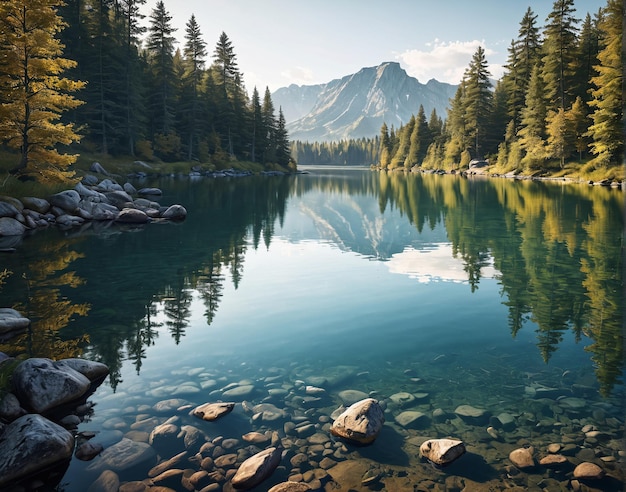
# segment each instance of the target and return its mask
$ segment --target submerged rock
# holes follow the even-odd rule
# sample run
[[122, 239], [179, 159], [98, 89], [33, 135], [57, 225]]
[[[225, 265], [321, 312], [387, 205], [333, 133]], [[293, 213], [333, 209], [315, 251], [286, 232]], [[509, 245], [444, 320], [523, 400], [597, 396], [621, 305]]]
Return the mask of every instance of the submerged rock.
[[464, 454], [466, 451], [465, 445], [462, 441], [450, 439], [432, 439], [424, 442], [420, 447], [420, 454], [430, 462], [438, 466], [445, 466], [450, 464]]
[[599, 480], [603, 478], [606, 474], [604, 470], [599, 466], [594, 463], [588, 462], [583, 462], [578, 465], [574, 470], [573, 474], [574, 478], [578, 479], [587, 480]]
[[371, 398], [367, 398], [353, 404], [337, 417], [330, 429], [332, 434], [339, 437], [362, 444], [368, 444], [374, 441], [378, 435], [385, 421], [383, 411], [377, 400]]
[[254, 455], [243, 462], [230, 482], [234, 488], [240, 490], [247, 490], [256, 486], [270, 476], [277, 467], [280, 462], [283, 449], [275, 447], [271, 447]]
[[509, 455], [509, 459], [517, 468], [522, 469], [531, 468], [536, 465], [534, 458], [534, 449], [532, 446], [530, 447], [519, 448], [512, 451]]
[[312, 490], [308, 484], [302, 482], [298, 482], [288, 481], [289, 482], [284, 482], [277, 484], [271, 488], [268, 492], [306, 492]]
[[231, 412], [235, 406], [235, 402], [221, 402], [219, 403], [206, 403], [195, 408], [192, 412], [193, 415], [206, 421], [213, 421], [218, 419]]

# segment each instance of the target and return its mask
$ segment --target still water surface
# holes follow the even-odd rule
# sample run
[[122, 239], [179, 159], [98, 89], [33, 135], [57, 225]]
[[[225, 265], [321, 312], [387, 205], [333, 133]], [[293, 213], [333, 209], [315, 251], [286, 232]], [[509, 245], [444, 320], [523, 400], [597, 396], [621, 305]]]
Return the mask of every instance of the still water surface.
[[[79, 356], [105, 362], [112, 374], [91, 398], [95, 413], [78, 428], [98, 433], [94, 440], [108, 447], [123, 437], [145, 443], [155, 426], [175, 416], [174, 426], [196, 426], [210, 441], [219, 436], [229, 443], [224, 452], [242, 459], [253, 451], [241, 436], [251, 431], [278, 431], [287, 451], [275, 475], [254, 490], [265, 490], [288, 477], [306, 481], [319, 490], [501, 490], [517, 486], [525, 490], [565, 490], [575, 465], [585, 460], [599, 464], [608, 474], [601, 482], [587, 482], [588, 490], [622, 490], [624, 453], [622, 197], [619, 191], [576, 185], [425, 175], [380, 174], [361, 169], [314, 168], [308, 175], [210, 180], [169, 179], [154, 183], [165, 191], [160, 203], [182, 203], [190, 213], [182, 224], [151, 224], [143, 228], [92, 227], [84, 231], [42, 231], [26, 239], [15, 254], [2, 257], [3, 266], [13, 273], [0, 293], [1, 304], [15, 306], [34, 321], [30, 333], [0, 345], [0, 350], [15, 355], [57, 358]], [[347, 401], [345, 390], [355, 390], [379, 399], [385, 408], [386, 425], [373, 445], [358, 449], [329, 439], [330, 414]], [[437, 470], [419, 459], [419, 444], [426, 438], [462, 438], [469, 452], [447, 469]], [[518, 473], [507, 458], [511, 450], [532, 445], [538, 462], [555, 443], [569, 462], [555, 469], [540, 466]], [[107, 466], [98, 458], [89, 464], [73, 460], [58, 490], [84, 491]], [[239, 402], [232, 414], [210, 424], [177, 408], [222, 400]], [[145, 480], [156, 459], [117, 472], [122, 482]], [[154, 446], [162, 460], [180, 453], [181, 439]], [[471, 420], [454, 413], [461, 404], [484, 410], [484, 416]], [[405, 410], [425, 414], [403, 427], [394, 419]], [[279, 411], [276, 419], [251, 408], [265, 402]], [[178, 478], [162, 483], [175, 490], [187, 490]], [[172, 468], [201, 470], [192, 459]], [[157, 403], [178, 398], [165, 412]], [[362, 485], [363, 476], [377, 476], [372, 485]], [[307, 395], [305, 384], [325, 390]], [[290, 459], [304, 451], [308, 463]], [[409, 401], [398, 402], [398, 393], [410, 393]], [[213, 490], [230, 490], [224, 479]], [[220, 467], [227, 479], [234, 465]]]

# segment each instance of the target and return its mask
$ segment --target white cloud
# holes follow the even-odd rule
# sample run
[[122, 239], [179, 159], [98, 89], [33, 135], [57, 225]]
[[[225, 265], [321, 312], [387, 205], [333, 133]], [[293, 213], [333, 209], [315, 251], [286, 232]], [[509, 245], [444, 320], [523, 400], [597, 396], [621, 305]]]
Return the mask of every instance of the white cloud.
[[[495, 51], [485, 46], [485, 41], [474, 40], [470, 41], [453, 41], [447, 42], [437, 39], [425, 44], [428, 50], [411, 49], [396, 56], [403, 64], [408, 74], [417, 78], [420, 82], [424, 83], [433, 78], [439, 81], [454, 84], [460, 83], [464, 73], [478, 47], [482, 46], [485, 51], [485, 56], [488, 63], [490, 55], [497, 55]], [[503, 69], [498, 63], [489, 66], [492, 77], [496, 79], [501, 76]]]
[[291, 84], [304, 85], [310, 84], [314, 79], [312, 70], [305, 67], [296, 66], [281, 72], [280, 75], [287, 81], [287, 85]]

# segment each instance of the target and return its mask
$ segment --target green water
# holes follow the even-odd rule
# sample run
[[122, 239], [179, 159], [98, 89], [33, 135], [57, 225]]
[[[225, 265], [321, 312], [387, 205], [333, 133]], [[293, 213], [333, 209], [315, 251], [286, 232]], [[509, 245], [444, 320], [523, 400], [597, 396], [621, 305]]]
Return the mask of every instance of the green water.
[[[232, 445], [226, 452], [246, 456], [248, 443], [240, 438], [249, 431], [278, 432], [287, 451], [278, 470], [255, 491], [265, 490], [288, 477], [305, 480], [320, 490], [474, 490], [567, 490], [574, 466], [585, 460], [601, 465], [608, 477], [583, 484], [589, 490], [622, 490], [624, 479], [623, 226], [622, 195], [619, 191], [582, 185], [425, 175], [381, 174], [364, 170], [316, 169], [308, 175], [227, 179], [170, 179], [147, 183], [163, 188], [162, 204], [181, 203], [190, 211], [186, 222], [124, 229], [106, 224], [81, 230], [42, 230], [25, 239], [14, 254], [0, 256], [0, 268], [12, 272], [0, 293], [0, 305], [16, 307], [34, 321], [29, 332], [0, 346], [6, 354], [58, 358], [78, 356], [106, 362], [112, 374], [90, 399], [95, 411], [78, 429], [97, 432], [95, 439], [108, 447], [125, 436], [144, 442], [154, 426], [176, 416], [175, 426], [194, 425], [210, 440], [222, 436]], [[377, 398], [386, 407], [384, 429], [372, 446], [356, 448], [323, 438], [343, 390], [357, 390]], [[421, 440], [448, 436], [465, 441], [468, 452], [450, 467], [438, 471], [418, 457]], [[549, 444], [559, 444], [569, 463], [556, 469], [539, 466], [516, 474], [507, 456], [516, 448], [532, 445], [538, 462]], [[187, 406], [225, 399], [224, 390], [251, 385], [230, 416], [209, 424], [189, 415]], [[102, 471], [92, 464], [73, 460], [58, 490], [85, 491]], [[264, 420], [248, 408], [268, 402], [284, 413], [277, 421]], [[454, 413], [461, 404], [485, 410], [485, 418], [467, 422]], [[394, 418], [407, 409], [426, 414], [419, 424], [405, 428]], [[150, 465], [118, 473], [121, 482], [145, 480]], [[317, 438], [294, 434], [289, 425], [313, 424]], [[409, 392], [417, 398], [404, 408], [389, 398], [400, 392]], [[175, 443], [158, 449], [160, 460], [180, 452]], [[323, 388], [323, 396], [314, 401], [304, 390], [306, 384]], [[294, 466], [289, 459], [301, 451], [310, 458], [308, 465]], [[179, 406], [162, 413], [156, 403], [177, 398]], [[360, 484], [365, 473], [379, 475], [373, 486]], [[502, 427], [497, 417], [506, 412], [514, 422]], [[175, 490], [186, 490], [179, 480], [165, 484]], [[178, 467], [196, 471], [199, 467], [192, 460]], [[584, 435], [584, 426], [601, 432], [599, 436]], [[322, 470], [323, 456], [337, 462]], [[214, 490], [231, 490], [224, 480]]]

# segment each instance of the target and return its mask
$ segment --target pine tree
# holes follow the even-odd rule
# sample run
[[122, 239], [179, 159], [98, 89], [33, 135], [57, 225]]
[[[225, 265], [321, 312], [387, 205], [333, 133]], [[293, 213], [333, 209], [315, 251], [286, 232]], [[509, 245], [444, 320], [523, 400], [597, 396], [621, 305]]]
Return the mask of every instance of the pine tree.
[[56, 148], [58, 144], [68, 145], [80, 139], [72, 124], [65, 124], [60, 121], [62, 113], [79, 106], [81, 102], [69, 94], [83, 87], [83, 83], [62, 77], [63, 72], [74, 67], [76, 63], [63, 57], [63, 47], [57, 36], [65, 25], [57, 13], [63, 2], [59, 0], [32, 0], [26, 1], [13, 0], [0, 2], [0, 138], [8, 147], [19, 151], [20, 159], [14, 173], [35, 175], [44, 180], [65, 180], [74, 174], [65, 169], [76, 160], [76, 155], [60, 154]]
[[183, 92], [180, 106], [181, 110], [187, 150], [187, 159], [191, 161], [194, 156], [200, 132], [200, 120], [202, 113], [201, 107], [200, 92], [204, 70], [205, 59], [207, 55], [206, 44], [203, 40], [200, 28], [193, 14], [186, 25], [185, 38], [182, 87]]
[[174, 90], [176, 77], [174, 71], [174, 46], [175, 40], [173, 33], [177, 30], [171, 26], [172, 16], [166, 11], [163, 1], [158, 1], [150, 16], [149, 34], [146, 45], [153, 85], [150, 106], [152, 133], [166, 135], [173, 130], [175, 106], [175, 97]]
[[594, 160], [598, 165], [606, 166], [610, 164], [617, 164], [622, 162], [624, 150], [623, 117], [623, 59], [622, 50], [624, 5], [622, 0], [609, 0], [604, 13], [603, 19], [599, 25], [602, 35], [602, 48], [598, 55], [599, 64], [595, 68], [599, 74], [591, 80], [595, 88], [592, 92], [592, 98], [590, 105], [594, 110], [591, 116], [593, 123], [589, 129], [589, 134], [592, 138], [591, 152], [596, 156]]
[[252, 137], [251, 143], [250, 160], [254, 162], [261, 158], [264, 149], [266, 145], [266, 136], [264, 130], [262, 110], [259, 93], [255, 85], [250, 103], [251, 107], [250, 110], [252, 121], [252, 129], [251, 133]]
[[262, 115], [262, 126], [263, 130], [262, 135], [261, 145], [264, 146], [263, 153], [263, 163], [269, 163], [276, 162], [276, 146], [274, 145], [277, 128], [277, 124], [274, 107], [270, 92], [268, 87], [266, 87], [264, 95], [261, 113]]
[[545, 158], [545, 141], [546, 103], [539, 66], [535, 66], [532, 73], [524, 107], [521, 114], [521, 127], [518, 133], [519, 141], [521, 147], [526, 153], [525, 162], [529, 168], [537, 167]]
[[290, 146], [288, 134], [286, 127], [286, 121], [281, 107], [279, 107], [279, 113], [275, 138], [276, 156], [276, 162], [279, 166], [287, 168], [289, 165], [291, 160], [290, 151]]
[[484, 147], [485, 141], [488, 137], [489, 127], [489, 118], [492, 110], [493, 100], [492, 86], [489, 77], [491, 75], [487, 68], [484, 49], [479, 46], [473, 57], [469, 67], [465, 74], [465, 91], [463, 103], [465, 113], [466, 129], [467, 135], [471, 141], [472, 156], [478, 159], [484, 157]]
[[391, 148], [392, 146], [390, 138], [389, 131], [387, 126], [384, 122], [380, 131], [380, 147], [379, 151], [380, 157], [380, 166], [384, 169], [388, 168], [389, 164], [391, 160]]
[[558, 108], [569, 109], [575, 97], [573, 93], [574, 70], [577, 54], [577, 39], [578, 31], [576, 26], [579, 20], [574, 17], [575, 10], [574, 5], [574, 0], [556, 0], [553, 5], [553, 9], [546, 20], [547, 24], [544, 31], [543, 58], [542, 76], [545, 86], [545, 94], [549, 105], [549, 109], [558, 110]]
[[575, 136], [572, 127], [570, 113], [560, 108], [558, 111], [552, 111], [548, 114], [546, 130], [548, 135], [546, 147], [547, 157], [559, 159], [561, 168], [563, 168], [565, 163], [565, 159], [570, 156], [574, 148]]

